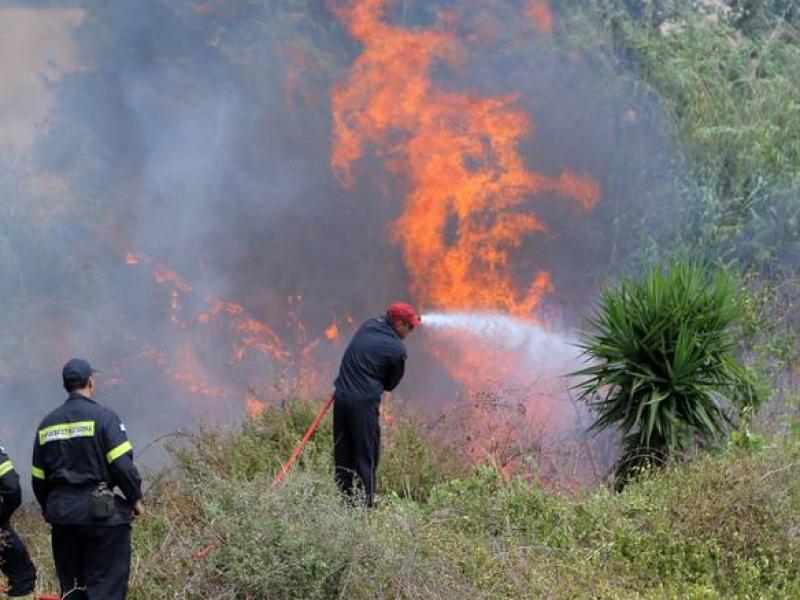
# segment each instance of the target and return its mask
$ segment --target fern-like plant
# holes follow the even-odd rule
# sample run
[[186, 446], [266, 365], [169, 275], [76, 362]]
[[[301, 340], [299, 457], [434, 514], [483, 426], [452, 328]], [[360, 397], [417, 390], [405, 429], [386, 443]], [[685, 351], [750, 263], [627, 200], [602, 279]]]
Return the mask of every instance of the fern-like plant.
[[579, 345], [592, 365], [570, 375], [581, 378], [576, 387], [580, 397], [598, 412], [592, 429], [619, 428], [624, 435], [622, 453], [615, 470], [617, 489], [621, 489], [632, 474], [643, 468], [659, 466], [697, 441], [710, 442], [724, 434], [738, 409], [759, 404], [759, 394], [752, 375], [735, 357], [736, 339], [734, 326], [741, 314], [733, 281], [724, 273], [686, 262], [672, 261], [666, 269], [654, 268], [640, 281], [628, 279], [602, 294], [598, 312], [590, 319], [591, 331], [583, 336]]

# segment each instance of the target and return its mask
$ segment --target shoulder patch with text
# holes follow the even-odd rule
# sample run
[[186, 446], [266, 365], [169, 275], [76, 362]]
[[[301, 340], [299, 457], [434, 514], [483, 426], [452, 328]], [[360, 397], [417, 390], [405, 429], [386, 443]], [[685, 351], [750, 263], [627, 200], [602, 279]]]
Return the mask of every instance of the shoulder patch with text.
[[58, 424], [47, 427], [38, 431], [39, 445], [41, 446], [54, 441], [65, 440], [83, 437], [93, 437], [95, 434], [95, 421], [85, 421], [81, 422]]

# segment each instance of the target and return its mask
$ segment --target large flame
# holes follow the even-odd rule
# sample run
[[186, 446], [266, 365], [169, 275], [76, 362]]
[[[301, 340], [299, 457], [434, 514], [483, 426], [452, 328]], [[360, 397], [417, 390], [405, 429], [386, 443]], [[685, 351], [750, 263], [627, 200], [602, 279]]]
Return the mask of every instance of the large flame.
[[525, 286], [515, 285], [512, 256], [528, 235], [547, 231], [546, 225], [530, 209], [531, 198], [545, 193], [574, 201], [580, 209], [590, 210], [600, 198], [599, 185], [566, 169], [556, 179], [529, 169], [518, 149], [519, 141], [533, 132], [529, 117], [516, 105], [516, 96], [488, 97], [442, 89], [431, 78], [431, 68], [440, 60], [456, 68], [463, 49], [454, 33], [437, 30], [411, 30], [389, 24], [383, 18], [387, 0], [361, 0], [336, 12], [363, 49], [345, 80], [333, 90], [334, 141], [331, 166], [345, 186], [354, 186], [354, 168], [369, 146], [408, 187], [403, 213], [392, 226], [395, 239], [402, 245], [415, 296], [423, 305], [451, 309], [492, 309], [530, 318], [544, 295], [553, 290], [549, 272], [540, 269]]

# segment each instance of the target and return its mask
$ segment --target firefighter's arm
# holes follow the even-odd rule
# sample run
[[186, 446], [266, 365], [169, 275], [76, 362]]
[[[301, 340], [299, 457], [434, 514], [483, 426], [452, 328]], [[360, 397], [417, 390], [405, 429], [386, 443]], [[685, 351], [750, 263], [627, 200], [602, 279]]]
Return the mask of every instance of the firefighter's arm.
[[37, 438], [34, 442], [33, 456], [31, 470], [31, 477], [32, 487], [35, 496], [42, 510], [45, 510], [46, 504], [50, 491], [50, 485], [47, 480], [42, 458], [41, 447]]
[[141, 499], [141, 478], [133, 460], [133, 447], [127, 437], [126, 429], [116, 415], [111, 415], [106, 421], [103, 428], [102, 437], [105, 455], [111, 477], [112, 483], [122, 491], [132, 507]]
[[384, 380], [384, 391], [391, 391], [395, 389], [402, 379], [404, 374], [405, 356], [392, 364]]
[[13, 465], [4, 452], [0, 452], [0, 523], [6, 522], [21, 503], [21, 493], [18, 475]]

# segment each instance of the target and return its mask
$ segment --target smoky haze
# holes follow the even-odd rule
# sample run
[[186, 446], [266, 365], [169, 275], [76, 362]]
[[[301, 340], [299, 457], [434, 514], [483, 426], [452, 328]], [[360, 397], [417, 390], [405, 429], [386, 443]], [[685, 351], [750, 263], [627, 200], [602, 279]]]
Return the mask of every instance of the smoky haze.
[[[71, 3], [68, 9], [35, 2], [0, 5], [0, 24], [17, 30], [12, 47], [4, 49], [0, 85], [11, 101], [0, 105], [2, 119], [15, 125], [4, 133], [0, 251], [4, 335], [0, 365], [4, 408], [0, 436], [21, 466], [26, 464], [36, 422], [62, 399], [60, 366], [70, 355], [86, 356], [99, 370], [100, 398], [121, 413], [137, 449], [173, 429], [203, 421], [234, 422], [243, 417], [248, 395], [263, 401], [290, 397], [295, 390], [324, 395], [353, 326], [398, 299], [413, 300], [401, 251], [392, 239], [393, 220], [401, 213], [408, 182], [386, 170], [378, 158], [385, 149], [371, 148], [357, 164], [355, 188], [346, 191], [331, 172], [331, 87], [345, 77], [360, 48], [324, 3], [120, 0]], [[643, 260], [646, 239], [668, 239], [682, 214], [671, 185], [683, 175], [669, 126], [654, 96], [575, 41], [543, 35], [519, 17], [522, 3], [509, 0], [484, 3], [442, 2], [443, 14], [424, 1], [395, 3], [385, 18], [407, 28], [453, 27], [462, 41], [463, 59], [457, 68], [435, 64], [432, 79], [439, 87], [487, 96], [513, 94], [535, 125], [520, 147], [531, 167], [556, 177], [565, 166], [598, 182], [603, 196], [592, 214], [580, 214], [558, 198], [532, 197], [530, 205], [548, 226], [548, 234], [529, 238], [514, 252], [514, 271], [523, 287], [538, 268], [551, 271], [555, 288], [541, 308], [553, 328], [575, 328], [589, 307], [599, 283]], [[460, 397], [459, 386], [435, 359], [435, 340], [427, 335], [409, 338], [410, 362], [399, 396], [428, 416]], [[39, 79], [21, 78], [12, 56], [31, 57], [25, 68], [38, 72]], [[623, 237], [616, 233], [615, 221], [625, 215], [632, 225]], [[244, 313], [221, 308], [215, 302], [236, 302]], [[324, 331], [335, 322], [340, 336], [329, 340]], [[252, 331], [256, 321], [275, 332]], [[56, 40], [43, 50], [42, 37]]]

